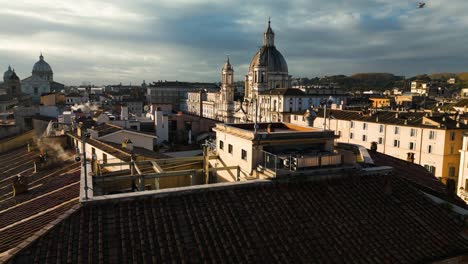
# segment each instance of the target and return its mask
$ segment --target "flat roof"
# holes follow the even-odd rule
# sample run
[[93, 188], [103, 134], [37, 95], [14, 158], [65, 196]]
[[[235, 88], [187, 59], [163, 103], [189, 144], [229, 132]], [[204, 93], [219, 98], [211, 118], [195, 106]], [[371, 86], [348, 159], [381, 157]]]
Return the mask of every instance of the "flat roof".
[[212, 129], [216, 132], [225, 132], [249, 140], [262, 139], [262, 142], [267, 142], [264, 140], [312, 140], [316, 141], [318, 139], [332, 139], [336, 138], [334, 131], [328, 130], [324, 130], [320, 128], [309, 127], [291, 124], [289, 123], [275, 122], [277, 123], [257, 123], [258, 127], [256, 133], [254, 128], [255, 124], [253, 123], [229, 124], [217, 123], [215, 128]]
[[[277, 123], [257, 123], [258, 126], [257, 133], [268, 133], [268, 127], [270, 127], [270, 133], [291, 132], [311, 132], [322, 131], [322, 129], [312, 127], [308, 127], [296, 125], [289, 123], [275, 122]], [[255, 123], [241, 123], [239, 124], [226, 124], [224, 125], [229, 126], [253, 132], [254, 130]]]

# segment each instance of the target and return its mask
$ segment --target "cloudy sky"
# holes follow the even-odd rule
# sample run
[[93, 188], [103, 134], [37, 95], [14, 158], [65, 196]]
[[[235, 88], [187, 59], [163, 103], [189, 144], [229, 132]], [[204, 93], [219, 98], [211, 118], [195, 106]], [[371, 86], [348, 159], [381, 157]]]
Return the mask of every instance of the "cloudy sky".
[[41, 51], [53, 69], [55, 79], [69, 85], [90, 81], [95, 84], [148, 82], [157, 80], [218, 81], [225, 55], [229, 53], [236, 72], [236, 79], [241, 80], [245, 74], [251, 58], [261, 44], [268, 17], [271, 16], [272, 27], [276, 34], [275, 44], [287, 60], [290, 73], [294, 77], [309, 77], [337, 74], [350, 74], [360, 72], [390, 72], [408, 77], [419, 73], [468, 71], [468, 0], [426, 0], [427, 8], [417, 9], [418, 0], [264, 0], [257, 1], [245, 0], [232, 1], [206, 0], [82, 0], [78, 1], [58, 0], [0, 0], [0, 63], [4, 70], [11, 64], [22, 79], [28, 77]]

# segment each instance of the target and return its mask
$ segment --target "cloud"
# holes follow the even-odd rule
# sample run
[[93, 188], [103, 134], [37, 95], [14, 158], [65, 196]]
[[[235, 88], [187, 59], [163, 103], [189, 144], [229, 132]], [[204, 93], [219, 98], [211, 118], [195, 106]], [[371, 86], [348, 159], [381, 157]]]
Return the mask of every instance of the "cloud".
[[17, 0], [4, 2], [0, 11], [0, 59], [5, 69], [11, 63], [22, 79], [28, 77], [41, 50], [53, 68], [55, 79], [69, 85], [89, 81], [99, 84], [120, 83], [138, 83], [159, 80], [218, 81], [226, 53], [230, 54], [231, 60], [235, 68], [236, 79], [242, 80], [253, 55], [261, 44], [268, 17], [271, 16], [273, 29], [276, 34], [275, 44], [287, 60], [290, 72], [294, 77], [339, 74], [351, 74], [356, 72], [385, 71], [408, 76], [425, 72], [465, 71], [468, 36], [465, 29], [468, 25], [468, 19], [465, 14], [468, 4], [466, 0], [453, 0], [448, 3], [442, 0], [431, 0], [424, 9], [417, 9], [417, 4], [407, 0], [364, 0], [344, 1], [294, 0], [288, 1], [274, 0], [246, 1], [183, 0], [141, 1], [108, 0], [104, 1]]

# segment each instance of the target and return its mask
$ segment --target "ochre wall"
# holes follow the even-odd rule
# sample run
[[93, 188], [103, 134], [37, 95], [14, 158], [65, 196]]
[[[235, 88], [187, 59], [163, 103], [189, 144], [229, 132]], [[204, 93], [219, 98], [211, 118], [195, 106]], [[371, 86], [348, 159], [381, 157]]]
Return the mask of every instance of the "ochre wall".
[[20, 147], [25, 145], [34, 138], [35, 134], [34, 130], [29, 131], [12, 138], [5, 139], [0, 141], [0, 153], [6, 152]]

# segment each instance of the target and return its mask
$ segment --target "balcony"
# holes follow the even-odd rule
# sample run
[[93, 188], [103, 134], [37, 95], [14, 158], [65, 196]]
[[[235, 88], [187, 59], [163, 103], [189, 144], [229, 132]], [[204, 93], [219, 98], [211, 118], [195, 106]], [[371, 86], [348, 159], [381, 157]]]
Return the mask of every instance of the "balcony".
[[328, 172], [332, 169], [340, 168], [340, 169], [344, 168], [345, 162], [344, 154], [337, 152], [318, 151], [306, 153], [272, 153], [262, 150], [261, 153], [262, 162], [258, 164], [257, 171], [261, 177], [272, 178], [288, 175], [300, 174], [304, 172], [313, 170], [316, 171], [323, 169]]

